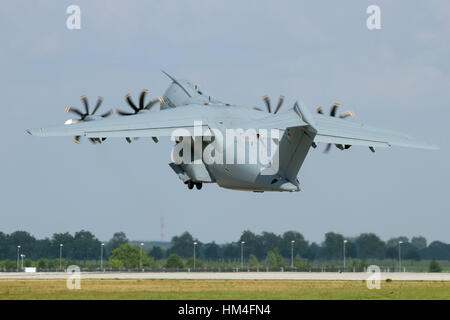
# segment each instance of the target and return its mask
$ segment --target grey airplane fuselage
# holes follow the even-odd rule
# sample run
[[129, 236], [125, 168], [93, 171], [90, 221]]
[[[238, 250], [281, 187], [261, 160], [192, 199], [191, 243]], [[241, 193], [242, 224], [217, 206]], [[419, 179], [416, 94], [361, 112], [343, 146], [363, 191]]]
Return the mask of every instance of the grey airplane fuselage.
[[[195, 183], [215, 183], [224, 188], [259, 192], [268, 191], [299, 191], [299, 184], [297, 179], [287, 179], [278, 171], [271, 174], [262, 174], [267, 166], [260, 163], [245, 163], [239, 162], [242, 158], [238, 158], [238, 153], [234, 152], [233, 156], [230, 161], [225, 161], [226, 157], [226, 151], [224, 151], [223, 158], [223, 163], [216, 162], [208, 164], [203, 161], [203, 156], [198, 156], [195, 163], [184, 163], [177, 165], [171, 164], [171, 166], [183, 182], [191, 181]], [[203, 105], [208, 108], [202, 110], [204, 117], [211, 109], [216, 114], [219, 112], [223, 113], [222, 121], [215, 123], [214, 129], [219, 130], [222, 136], [225, 137], [227, 128], [239, 128], [239, 122], [244, 114], [246, 119], [251, 118], [255, 119], [267, 117], [267, 113], [255, 110], [250, 108], [227, 104], [216, 100], [199, 89], [196, 85], [184, 80], [176, 80], [166, 91], [163, 96], [164, 101], [161, 105], [161, 109], [174, 108], [192, 104]], [[207, 143], [201, 144], [201, 154], [203, 155]], [[245, 147], [246, 159], [248, 159], [249, 148]], [[231, 148], [235, 149], [234, 144], [238, 142], [233, 139]], [[260, 143], [259, 146], [264, 148], [265, 144]], [[221, 145], [220, 149], [229, 150], [225, 148]], [[252, 137], [256, 140], [260, 138], [258, 134], [258, 137]]]

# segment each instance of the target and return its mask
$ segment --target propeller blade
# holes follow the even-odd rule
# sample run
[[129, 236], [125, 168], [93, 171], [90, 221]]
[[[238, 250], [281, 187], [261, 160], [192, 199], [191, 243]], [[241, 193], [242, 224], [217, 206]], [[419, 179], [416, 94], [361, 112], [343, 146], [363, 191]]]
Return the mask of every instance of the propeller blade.
[[264, 95], [262, 98], [264, 101], [266, 105], [268, 112], [271, 113], [271, 106], [269, 98], [267, 95]]
[[86, 115], [87, 115], [91, 114], [89, 112], [89, 107], [87, 97], [83, 95], [83, 96], [80, 97], [80, 98], [83, 103], [85, 107]]
[[371, 146], [368, 148], [374, 153], [375, 153], [375, 149]]
[[152, 137], [152, 140], [156, 143], [160, 142], [158, 141], [160, 140], [156, 137]]
[[[335, 117], [336, 117], [337, 108], [341, 105], [340, 104], [336, 102], [336, 104], [335, 102], [330, 110], [330, 116]], [[334, 144], [337, 148], [341, 150], [341, 151], [349, 149], [352, 146], [350, 145]], [[349, 117], [353, 117], [355, 113], [351, 112], [345, 112], [338, 117], [342, 119]], [[328, 143], [324, 151], [324, 153], [328, 153], [330, 151], [332, 144]], [[322, 114], [323, 114], [323, 110], [321, 106], [317, 108], [317, 113]]]
[[141, 93], [139, 101], [139, 108], [140, 110], [144, 109], [144, 104], [145, 96], [148, 91], [147, 89], [144, 89]]
[[97, 144], [101, 142], [96, 138], [89, 138], [89, 141], [93, 144]]
[[276, 108], [274, 114], [276, 114], [278, 112], [282, 105], [284, 101], [284, 97], [285, 99], [284, 95], [280, 95], [280, 96], [277, 107]]
[[127, 137], [126, 140], [130, 145], [132, 141], [131, 138]]
[[340, 118], [344, 119], [345, 118], [350, 117], [354, 117], [354, 113], [352, 112], [347, 112], [345, 113], [340, 115]]
[[119, 115], [124, 116], [128, 116], [133, 115], [136, 113], [127, 112], [119, 110], [116, 110], [116, 113]]
[[158, 99], [151, 100], [144, 108], [144, 109], [149, 110], [158, 102], [162, 103], [161, 102], [162, 98], [156, 98]]
[[95, 107], [92, 113], [93, 116], [97, 111], [101, 104], [103, 100], [103, 97], [99, 96]]
[[78, 145], [80, 144], [80, 140], [81, 136], [75, 136], [74, 142]]
[[338, 108], [340, 104], [339, 103], [335, 103], [332, 107], [330, 112], [330, 116], [335, 117], [336, 115], [337, 108]]
[[135, 113], [139, 112], [139, 110], [134, 103], [131, 98], [129, 93], [125, 96], [126, 100], [130, 106], [135, 112]]
[[69, 106], [67, 107], [66, 107], [65, 111], [66, 113], [70, 112], [74, 113], [78, 115], [82, 118], [84, 118], [84, 115], [79, 109]]
[[113, 110], [109, 110], [109, 111], [101, 115], [101, 117], [105, 118], [108, 117], [113, 114]]

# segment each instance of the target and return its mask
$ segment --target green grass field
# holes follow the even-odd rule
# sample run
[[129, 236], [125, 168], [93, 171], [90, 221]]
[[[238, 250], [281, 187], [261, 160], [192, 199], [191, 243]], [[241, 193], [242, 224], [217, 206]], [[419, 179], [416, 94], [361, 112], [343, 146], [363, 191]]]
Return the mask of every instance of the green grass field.
[[450, 300], [450, 282], [382, 282], [379, 290], [368, 290], [364, 281], [308, 281], [246, 280], [82, 280], [80, 290], [67, 290], [65, 280], [0, 280], [0, 299], [141, 299], [248, 299], [252, 300], [265, 299], [441, 299]]

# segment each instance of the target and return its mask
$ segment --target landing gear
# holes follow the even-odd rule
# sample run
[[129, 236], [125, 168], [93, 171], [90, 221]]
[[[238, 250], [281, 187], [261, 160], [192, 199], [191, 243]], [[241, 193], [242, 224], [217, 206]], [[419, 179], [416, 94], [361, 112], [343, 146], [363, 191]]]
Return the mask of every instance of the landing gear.
[[202, 188], [202, 183], [200, 182], [194, 183], [194, 182], [190, 180], [191, 181], [189, 181], [184, 184], [187, 184], [188, 188], [188, 189], [192, 190], [194, 188], [194, 184], [197, 190], [201, 190]]

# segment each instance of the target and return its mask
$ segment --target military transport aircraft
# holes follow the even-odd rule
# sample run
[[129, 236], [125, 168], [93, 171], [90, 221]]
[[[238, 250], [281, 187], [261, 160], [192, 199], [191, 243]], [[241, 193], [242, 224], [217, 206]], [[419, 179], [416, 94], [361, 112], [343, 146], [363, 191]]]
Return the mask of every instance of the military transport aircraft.
[[[163, 71], [173, 81], [162, 97], [144, 103], [148, 90], [143, 90], [137, 106], [128, 93], [125, 98], [131, 108], [130, 112], [117, 110], [118, 117], [107, 118], [114, 112], [110, 111], [100, 115], [96, 114], [104, 98], [99, 98], [91, 113], [86, 96], [81, 97], [85, 111], [68, 106], [65, 111], [76, 114], [79, 118], [66, 121], [64, 125], [27, 130], [29, 134], [37, 136], [75, 136], [75, 143], [80, 144], [80, 137], [86, 137], [93, 143], [102, 143], [108, 138], [125, 138], [130, 144], [133, 139], [147, 137], [158, 143], [158, 137], [168, 136], [175, 140], [175, 146], [188, 141], [196, 144], [195, 139], [209, 137], [209, 141], [214, 141], [214, 150], [210, 155], [217, 161], [205, 160], [202, 156], [209, 146], [204, 140], [200, 141], [200, 154], [194, 150], [192, 155], [186, 156], [192, 161], [175, 161], [169, 164], [181, 180], [191, 189], [201, 189], [203, 183], [216, 183], [221, 187], [230, 189], [260, 192], [269, 191], [300, 191], [297, 175], [310, 149], [317, 147], [317, 143], [326, 143], [326, 153], [334, 146], [341, 150], [347, 150], [352, 146], [365, 146], [375, 153], [375, 148], [397, 146], [430, 149], [438, 149], [438, 147], [420, 142], [407, 135], [383, 129], [371, 127], [348, 120], [354, 114], [350, 112], [337, 115], [339, 104], [335, 103], [327, 116], [320, 106], [313, 115], [303, 102], [296, 102], [291, 109], [279, 113], [285, 97], [281, 96], [273, 112], [269, 98], [264, 95], [263, 100], [267, 110], [256, 107], [248, 107], [225, 103], [216, 100], [190, 81], [177, 79]], [[256, 142], [265, 153], [270, 149], [271, 157], [269, 162], [243, 162], [236, 158], [244, 157], [236, 152], [234, 144], [241, 139], [248, 146]], [[235, 140], [224, 139], [226, 130], [242, 129]], [[158, 102], [161, 109], [157, 112], [149, 112]], [[189, 154], [183, 148], [177, 155]], [[249, 158], [249, 151], [245, 148], [245, 159]], [[227, 161], [219, 161], [228, 154]]]

